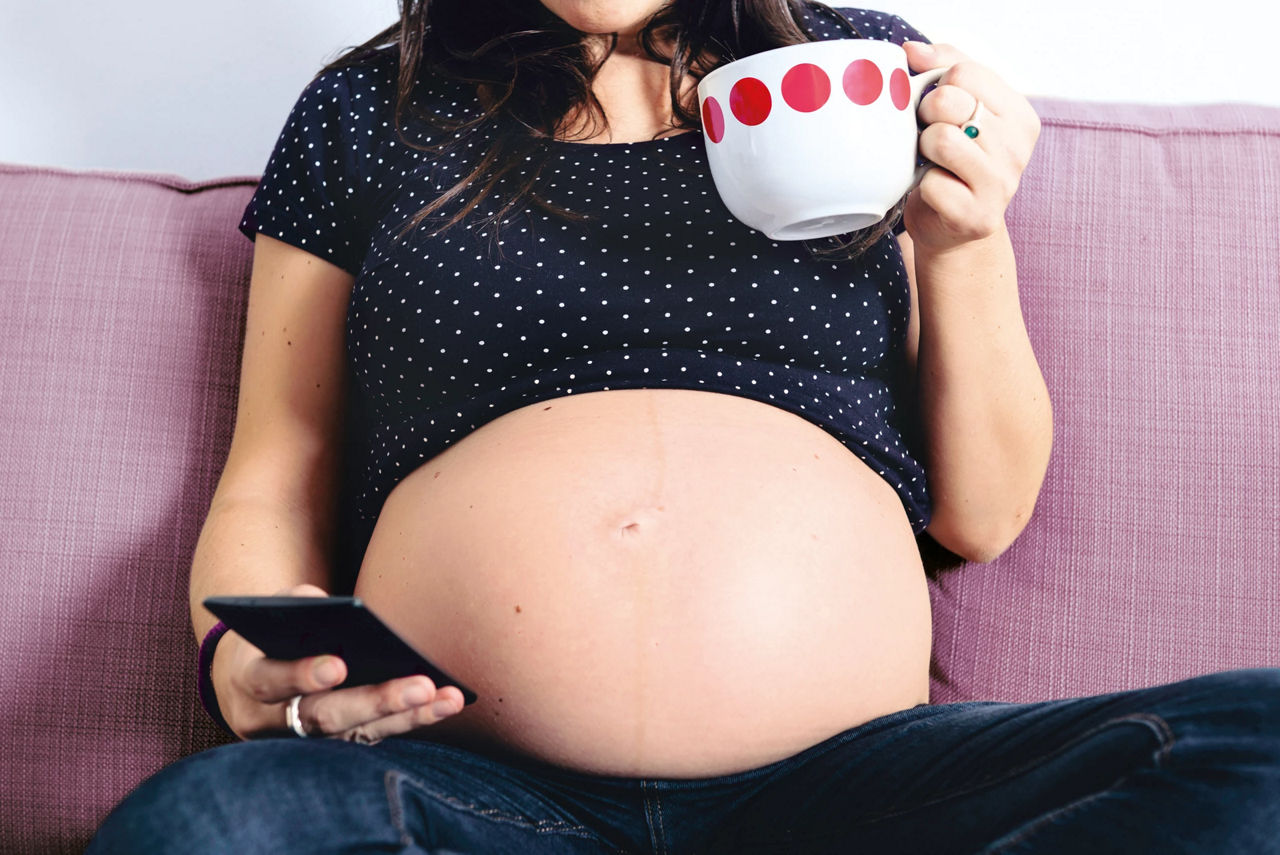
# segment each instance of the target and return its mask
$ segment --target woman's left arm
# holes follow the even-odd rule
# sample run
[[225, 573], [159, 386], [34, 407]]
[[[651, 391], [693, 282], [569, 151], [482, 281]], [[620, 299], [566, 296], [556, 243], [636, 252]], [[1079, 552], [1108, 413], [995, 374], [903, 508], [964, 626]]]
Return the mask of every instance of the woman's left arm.
[[[954, 66], [920, 104], [922, 155], [941, 168], [930, 169], [908, 200], [904, 216], [907, 232], [900, 238], [912, 291], [911, 325], [908, 336], [908, 358], [915, 370], [918, 400], [926, 438], [925, 461], [934, 509], [927, 532], [942, 545], [969, 560], [987, 562], [1003, 553], [1027, 524], [1045, 475], [1052, 438], [1052, 412], [1046, 386], [1029, 340], [1020, 308], [1014, 256], [1004, 214], [1039, 135], [1040, 123], [1030, 104], [991, 72], [948, 45], [907, 44], [909, 66], [916, 72], [947, 65]], [[978, 100], [983, 106], [978, 116], [979, 134], [971, 139], [961, 128], [974, 114]]]

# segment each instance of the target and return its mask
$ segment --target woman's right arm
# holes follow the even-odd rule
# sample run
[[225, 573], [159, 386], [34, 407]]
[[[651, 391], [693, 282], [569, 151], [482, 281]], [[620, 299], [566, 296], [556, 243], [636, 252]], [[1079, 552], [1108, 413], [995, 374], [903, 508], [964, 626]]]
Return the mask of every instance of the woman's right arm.
[[[228, 457], [194, 553], [190, 582], [190, 605], [197, 642], [217, 621], [201, 604], [209, 596], [295, 593], [322, 595], [329, 588], [336, 518], [345, 396], [345, 318], [354, 277], [345, 270], [289, 244], [260, 233], [256, 237], [249, 294], [236, 421]], [[336, 735], [356, 731], [376, 739], [439, 720], [439, 713], [462, 707], [460, 692], [450, 686], [437, 694], [429, 678], [416, 676], [367, 687], [324, 691], [346, 677], [341, 661], [335, 678], [326, 684], [313, 673], [320, 656], [286, 663], [270, 660], [232, 631], [217, 643], [211, 675], [222, 715], [238, 736], [247, 737], [282, 729], [285, 702], [297, 694], [308, 695], [299, 711], [309, 733]], [[419, 703], [405, 690], [417, 686]]]

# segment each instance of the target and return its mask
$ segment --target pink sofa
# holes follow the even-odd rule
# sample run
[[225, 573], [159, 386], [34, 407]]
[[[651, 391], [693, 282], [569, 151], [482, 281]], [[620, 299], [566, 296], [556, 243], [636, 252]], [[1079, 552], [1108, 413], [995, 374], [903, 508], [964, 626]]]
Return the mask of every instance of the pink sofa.
[[[1010, 213], [1027, 321], [1055, 403], [1055, 447], [1042, 497], [1026, 532], [992, 565], [940, 566], [931, 581], [935, 612], [933, 700], [1051, 698], [1147, 685], [1226, 668], [1280, 663], [1280, 109], [1238, 105], [1159, 107], [1039, 100], [1043, 138]], [[0, 165], [0, 278], [7, 332], [0, 344], [0, 571], [5, 585], [0, 607], [0, 852], [77, 853], [113, 803], [161, 765], [221, 740], [196, 700], [186, 589], [189, 561], [227, 448], [234, 417], [239, 351], [252, 246], [235, 228], [257, 177], [191, 182], [173, 176]]]

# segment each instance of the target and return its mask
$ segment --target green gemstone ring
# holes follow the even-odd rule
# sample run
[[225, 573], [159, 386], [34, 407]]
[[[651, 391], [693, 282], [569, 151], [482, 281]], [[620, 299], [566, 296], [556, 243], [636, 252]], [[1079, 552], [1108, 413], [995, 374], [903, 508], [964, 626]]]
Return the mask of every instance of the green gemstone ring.
[[983, 110], [983, 103], [978, 99], [973, 113], [967, 121], [960, 126], [962, 130], [969, 139], [975, 139], [980, 135], [979, 117]]

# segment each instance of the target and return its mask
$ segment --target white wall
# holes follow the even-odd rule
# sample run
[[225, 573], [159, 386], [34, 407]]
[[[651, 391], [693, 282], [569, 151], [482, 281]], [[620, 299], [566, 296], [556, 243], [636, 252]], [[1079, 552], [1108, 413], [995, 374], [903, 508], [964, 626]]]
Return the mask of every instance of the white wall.
[[396, 20], [396, 0], [111, 0], [0, 0], [0, 161], [168, 172], [191, 178], [260, 174], [289, 110], [312, 74], [350, 45], [359, 44]]
[[[57, 0], [0, 0], [0, 161], [168, 172], [194, 179], [260, 173], [290, 107], [313, 72], [347, 46], [360, 43], [395, 20], [397, 0], [217, 0], [207, 4], [162, 0]], [[862, 0], [870, 5], [900, 14], [936, 42], [951, 42], [1027, 94], [1118, 101], [1198, 102], [1247, 101], [1280, 106], [1280, 82], [1266, 44], [1280, 31], [1280, 3], [1226, 0], [1209, 5], [1189, 0], [1077, 0], [1073, 3], [1026, 0]]]
[[970, 0], [894, 0], [893, 9], [933, 41], [952, 43], [973, 59], [994, 69], [1017, 89], [1027, 94], [1124, 102], [1201, 103], [1240, 101], [1280, 106], [1280, 81], [1272, 42], [1280, 32], [1280, 4], [1272, 0], [1163, 0]]

